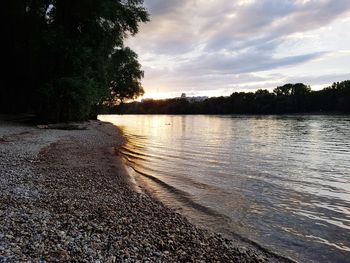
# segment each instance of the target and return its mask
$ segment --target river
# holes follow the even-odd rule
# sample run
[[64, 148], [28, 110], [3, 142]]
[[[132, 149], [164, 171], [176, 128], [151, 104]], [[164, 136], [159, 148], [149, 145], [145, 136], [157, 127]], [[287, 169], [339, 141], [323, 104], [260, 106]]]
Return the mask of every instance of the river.
[[128, 141], [121, 151], [137, 182], [142, 184], [164, 203], [182, 213], [196, 224], [221, 233], [227, 236], [251, 241], [267, 249], [301, 262], [350, 262], [350, 116], [314, 115], [249, 116], [241, 115], [218, 116], [198, 115], [101, 115], [98, 119], [111, 122], [121, 128]]

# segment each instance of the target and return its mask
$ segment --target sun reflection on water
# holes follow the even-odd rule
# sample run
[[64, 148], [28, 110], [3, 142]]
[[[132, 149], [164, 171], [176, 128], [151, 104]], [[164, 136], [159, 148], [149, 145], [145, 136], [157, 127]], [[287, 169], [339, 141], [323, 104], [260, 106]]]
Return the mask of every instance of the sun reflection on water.
[[164, 202], [175, 209], [179, 209], [196, 223], [230, 235], [238, 235], [250, 239], [298, 260], [311, 262], [346, 261], [350, 256], [350, 159], [350, 120], [348, 116], [178, 116], [161, 115], [154, 116], [144, 115], [140, 116], [100, 116], [100, 120], [112, 122], [122, 128], [128, 142], [123, 147], [123, 155], [134, 172], [135, 179], [145, 186]]

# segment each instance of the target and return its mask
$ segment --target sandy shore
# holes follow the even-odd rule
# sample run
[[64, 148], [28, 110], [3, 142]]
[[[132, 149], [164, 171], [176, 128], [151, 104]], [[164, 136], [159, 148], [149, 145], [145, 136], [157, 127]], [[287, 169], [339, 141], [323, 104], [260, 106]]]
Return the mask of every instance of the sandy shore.
[[235, 245], [235, 243], [219, 236], [200, 229], [189, 223], [184, 217], [165, 206], [150, 196], [134, 191], [117, 151], [123, 142], [123, 138], [117, 128], [112, 125], [95, 121], [82, 124], [87, 130], [70, 130], [44, 129], [6, 121], [0, 121], [0, 262], [186, 262], [277, 262], [282, 260], [257, 250]]

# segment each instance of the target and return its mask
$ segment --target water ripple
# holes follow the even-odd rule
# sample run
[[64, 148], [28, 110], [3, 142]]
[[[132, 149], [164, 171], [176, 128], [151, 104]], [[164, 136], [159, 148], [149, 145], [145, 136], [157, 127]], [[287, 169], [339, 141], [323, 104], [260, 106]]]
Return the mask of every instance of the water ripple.
[[193, 116], [99, 116], [102, 121], [110, 121], [122, 128], [128, 141], [121, 151], [129, 165], [133, 168], [141, 182], [149, 187], [163, 202], [177, 209], [181, 209], [184, 214], [197, 223], [228, 235], [238, 236], [244, 239], [260, 244], [267, 248], [302, 262], [349, 262], [350, 254], [350, 116]]

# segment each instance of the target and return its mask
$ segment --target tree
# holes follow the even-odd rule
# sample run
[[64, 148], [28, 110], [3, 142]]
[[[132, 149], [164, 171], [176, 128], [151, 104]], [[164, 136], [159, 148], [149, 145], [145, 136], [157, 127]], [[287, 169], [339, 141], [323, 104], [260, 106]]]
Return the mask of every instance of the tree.
[[286, 84], [282, 86], [277, 87], [272, 91], [278, 96], [286, 96], [291, 95], [291, 91], [293, 87], [293, 84]]
[[[300, 97], [310, 93], [311, 91], [311, 87], [306, 85], [302, 83], [298, 83], [296, 84], [292, 84], [290, 91], [290, 95]], [[291, 85], [290, 83], [289, 85]]]
[[344, 81], [339, 83], [335, 83], [331, 86], [319, 91], [312, 91], [310, 87], [301, 83], [284, 85], [275, 89], [274, 93], [271, 93], [267, 90], [258, 90], [254, 93], [250, 92], [234, 92], [228, 97], [217, 97], [209, 98], [203, 101], [194, 101], [183, 99], [151, 100], [145, 100], [141, 102], [126, 103], [113, 108], [115, 113], [134, 114], [202, 114], [269, 114], [292, 113], [323, 112], [350, 112], [350, 81]]
[[[143, 6], [143, 0], [30, 0], [13, 0], [9, 5], [8, 14], [5, 20], [8, 24], [8, 36], [5, 40], [9, 53], [7, 64], [9, 80], [13, 80], [11, 87], [7, 87], [0, 92], [0, 102], [11, 101], [2, 105], [3, 109], [9, 109], [10, 104], [17, 101], [18, 110], [36, 112], [40, 118], [49, 121], [82, 120], [88, 117], [92, 108], [104, 98], [110, 97], [110, 82], [118, 83], [118, 74], [111, 74], [110, 69], [113, 68], [119, 72], [115, 65], [123, 65], [116, 62], [116, 50], [121, 49], [125, 50], [123, 43], [125, 38], [138, 32], [139, 24], [149, 20], [147, 12]], [[141, 92], [133, 87], [133, 88], [135, 96]], [[124, 76], [130, 72], [124, 69]], [[137, 55], [132, 58], [137, 62]], [[121, 96], [126, 93], [117, 92]], [[126, 51], [130, 55], [132, 50]], [[131, 73], [136, 71], [132, 68]]]
[[255, 92], [255, 109], [257, 113], [273, 113], [275, 110], [275, 94], [271, 93], [267, 90], [264, 90], [260, 89]]
[[141, 84], [141, 80], [145, 73], [141, 70], [141, 66], [137, 59], [137, 54], [127, 47], [128, 48], [121, 48], [115, 50], [111, 57], [111, 66], [109, 70], [109, 80], [110, 97], [106, 99], [113, 104], [117, 104], [125, 99], [134, 99], [139, 96], [145, 94]]

